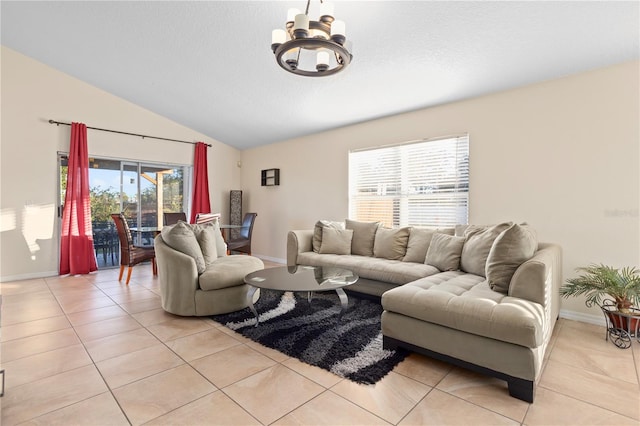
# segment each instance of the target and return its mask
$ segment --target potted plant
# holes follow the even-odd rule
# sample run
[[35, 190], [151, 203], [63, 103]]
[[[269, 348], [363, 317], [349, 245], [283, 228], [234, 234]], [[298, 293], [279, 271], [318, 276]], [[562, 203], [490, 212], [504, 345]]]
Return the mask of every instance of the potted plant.
[[560, 288], [560, 295], [564, 297], [584, 295], [586, 299], [585, 304], [589, 307], [599, 305], [605, 314], [608, 326], [608, 334], [616, 335], [617, 339], [621, 339], [625, 342], [613, 342], [620, 347], [630, 347], [630, 336], [640, 338], [638, 331], [640, 327], [640, 309], [637, 308], [640, 301], [640, 270], [630, 267], [619, 269], [604, 265], [591, 264], [591, 265], [576, 269], [584, 274], [570, 279]]

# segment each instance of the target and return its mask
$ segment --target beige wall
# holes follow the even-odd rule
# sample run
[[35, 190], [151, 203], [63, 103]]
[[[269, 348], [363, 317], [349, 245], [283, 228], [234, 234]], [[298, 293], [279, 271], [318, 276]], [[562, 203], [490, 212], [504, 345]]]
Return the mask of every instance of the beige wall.
[[[564, 249], [564, 276], [572, 276], [576, 267], [593, 262], [615, 265], [640, 265], [639, 191], [639, 118], [639, 62], [633, 62], [465, 101], [408, 113], [249, 150], [243, 152], [242, 180], [245, 193], [245, 210], [258, 212], [253, 247], [255, 254], [282, 260], [286, 257], [286, 236], [289, 229], [309, 229], [319, 219], [343, 219], [348, 216], [348, 150], [468, 132], [470, 137], [470, 223], [484, 224], [507, 220], [527, 221], [537, 229], [540, 240], [560, 243]], [[564, 315], [586, 320], [599, 320], [601, 314], [595, 310], [588, 310], [580, 299], [563, 300]], [[260, 169], [281, 168], [281, 183], [280, 187], [260, 187]]]
[[[190, 141], [204, 141], [213, 145], [208, 151], [209, 181], [213, 211], [228, 213], [228, 190], [240, 188], [241, 176], [237, 163], [241, 158], [241, 152], [160, 116], [28, 58], [2, 46], [1, 57], [1, 156], [0, 229], [0, 277], [2, 281], [55, 274], [58, 267], [58, 222], [55, 212], [57, 188], [57, 151], [68, 151], [70, 127], [47, 124], [49, 119], [67, 122], [76, 121], [92, 126]], [[190, 145], [88, 130], [89, 155], [188, 165], [193, 165], [194, 147]]]

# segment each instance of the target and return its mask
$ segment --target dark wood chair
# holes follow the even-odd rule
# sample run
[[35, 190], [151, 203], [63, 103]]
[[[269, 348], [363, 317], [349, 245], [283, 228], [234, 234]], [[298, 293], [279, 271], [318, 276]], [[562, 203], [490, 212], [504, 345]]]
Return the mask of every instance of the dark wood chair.
[[182, 221], [187, 222], [186, 213], [182, 212], [177, 212], [179, 213], [163, 213], [163, 224], [166, 225], [173, 225], [177, 223], [177, 222], [181, 220]]
[[155, 257], [155, 250], [153, 246], [140, 246], [134, 245], [131, 233], [125, 217], [121, 214], [110, 214], [115, 223], [120, 243], [120, 268], [118, 281], [122, 280], [125, 265], [128, 267], [128, 271], [126, 281], [127, 286], [130, 280], [133, 266], [145, 261], [151, 260], [154, 275], [157, 275], [157, 269]]
[[243, 219], [242, 227], [239, 231], [239, 237], [231, 239], [227, 241], [227, 247], [229, 252], [239, 252], [251, 255], [251, 247], [252, 233], [257, 213], [246, 213]]

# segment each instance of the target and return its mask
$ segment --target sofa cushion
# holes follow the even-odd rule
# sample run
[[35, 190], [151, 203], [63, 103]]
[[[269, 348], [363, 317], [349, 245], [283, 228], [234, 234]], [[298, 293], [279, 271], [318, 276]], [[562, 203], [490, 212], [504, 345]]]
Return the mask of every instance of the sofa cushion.
[[460, 266], [460, 260], [461, 254], [465, 240], [464, 238], [445, 234], [435, 233], [432, 238], [426, 256], [425, 263], [433, 266], [442, 271], [451, 271], [458, 270]]
[[314, 228], [314, 232], [312, 242], [312, 248], [314, 252], [319, 253], [323, 236], [322, 232], [324, 227], [327, 227], [335, 229], [345, 229], [345, 225], [343, 222], [339, 222], [326, 220], [320, 220], [316, 222]]
[[500, 233], [513, 224], [509, 222], [487, 227], [471, 225], [465, 230], [465, 239], [460, 261], [460, 269], [466, 272], [485, 277], [486, 262], [488, 255], [493, 243]]
[[199, 276], [199, 285], [201, 289], [206, 291], [244, 285], [244, 277], [250, 273], [264, 268], [263, 261], [256, 257], [243, 255], [232, 255], [219, 258], [208, 266], [204, 272]]
[[393, 229], [379, 227], [375, 233], [373, 253], [375, 257], [393, 260], [402, 260], [406, 253], [407, 244], [409, 237], [409, 227]]
[[526, 225], [513, 224], [499, 234], [493, 243], [488, 255], [486, 263], [486, 274], [487, 280], [491, 289], [499, 292], [508, 293], [511, 280], [515, 272], [520, 265], [532, 257], [536, 251], [538, 246], [537, 237], [533, 229]]
[[322, 230], [322, 240], [319, 253], [324, 254], [330, 254], [347, 255], [351, 253], [351, 248], [353, 232], [352, 230], [340, 229], [335, 229], [328, 227], [324, 227]]
[[202, 251], [194, 233], [190, 225], [180, 220], [177, 224], [163, 227], [161, 233], [162, 238], [165, 243], [172, 248], [194, 258], [198, 273], [201, 274], [205, 271], [206, 266]]
[[436, 231], [435, 229], [419, 228], [411, 228], [407, 244], [406, 253], [402, 260], [406, 262], [411, 262], [424, 263], [426, 258], [426, 254], [433, 235]]
[[200, 224], [190, 225], [201, 249], [205, 264], [205, 265], [209, 265], [218, 258], [218, 253], [215, 234], [215, 230], [211, 222], [206, 224]]
[[346, 229], [349, 229], [353, 230], [353, 236], [352, 241], [351, 254], [367, 256], [373, 256], [373, 249], [376, 232], [380, 224], [379, 222], [363, 222], [346, 219], [345, 223]]
[[430, 265], [364, 256], [354, 255], [347, 256], [328, 254], [320, 254], [312, 252], [305, 252], [299, 254], [298, 260], [300, 265], [319, 266], [329, 266], [342, 268], [350, 270], [356, 274], [361, 278], [385, 282], [397, 285], [405, 284], [423, 277], [439, 273], [438, 269]]
[[518, 298], [510, 297], [490, 289], [484, 277], [457, 271], [450, 271], [427, 277], [387, 291], [382, 296], [382, 305], [385, 311], [395, 312], [410, 317], [462, 331], [535, 349], [544, 343], [544, 327], [545, 317], [543, 307], [537, 303]]

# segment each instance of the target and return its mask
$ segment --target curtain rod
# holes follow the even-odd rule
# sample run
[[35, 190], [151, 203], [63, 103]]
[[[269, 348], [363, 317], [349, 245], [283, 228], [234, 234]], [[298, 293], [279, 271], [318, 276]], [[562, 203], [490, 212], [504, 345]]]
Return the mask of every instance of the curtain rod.
[[[168, 141], [190, 144], [194, 145], [198, 142], [194, 142], [172, 139], [140, 134], [120, 131], [100, 128], [93, 127], [87, 126], [87, 129], [97, 130], [102, 131], [127, 135], [136, 136], [143, 138], [149, 138]], [[59, 122], [51, 119], [47, 121], [51, 124], [56, 124], [57, 126], [62, 125], [70, 126], [72, 123]], [[209, 148], [213, 146], [210, 144], [206, 144]]]

